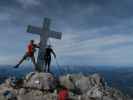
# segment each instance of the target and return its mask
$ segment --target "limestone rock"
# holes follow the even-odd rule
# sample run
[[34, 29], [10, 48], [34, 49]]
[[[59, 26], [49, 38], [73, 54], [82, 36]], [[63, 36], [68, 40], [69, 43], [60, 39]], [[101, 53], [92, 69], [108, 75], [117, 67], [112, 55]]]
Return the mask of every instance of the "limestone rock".
[[69, 89], [73, 89], [78, 88], [82, 93], [86, 93], [87, 91], [92, 89], [93, 91], [94, 87], [98, 87], [103, 88], [105, 83], [104, 82], [102, 78], [99, 76], [101, 75], [95, 74], [91, 76], [92, 75], [88, 76], [86, 76], [79, 74], [81, 75], [69, 75], [60, 77], [60, 83], [65, 86]]
[[33, 72], [29, 73], [26, 77], [24, 81], [24, 85], [22, 85], [26, 88], [36, 89], [45, 90], [54, 89], [56, 85], [56, 83], [55, 79], [53, 75], [49, 73], [42, 73]]
[[38, 90], [33, 90], [35, 91], [31, 91], [25, 94], [21, 95], [18, 96], [18, 100], [57, 100], [57, 95], [52, 93], [46, 93], [48, 94], [42, 93], [42, 92]]
[[[69, 75], [59, 77], [59, 83], [64, 86], [68, 88], [69, 92], [69, 96], [70, 100], [133, 100], [133, 99], [127, 96], [126, 96], [121, 92], [120, 91], [110, 87], [106, 86], [105, 83], [104, 79], [98, 74], [96, 74], [85, 76], [81, 74], [67, 74]], [[11, 86], [11, 81], [10, 79], [6, 80], [6, 82], [1, 85], [0, 86], [0, 100], [40, 100], [57, 100], [57, 95], [58, 95], [56, 87], [56, 82], [53, 75], [49, 73], [39, 73], [35, 72], [35, 73], [32, 72], [27, 75], [26, 76], [23, 81], [22, 87], [15, 88]], [[9, 96], [3, 96], [3, 93], [6, 91], [10, 91], [12, 95], [11, 98], [9, 94]], [[53, 89], [55, 92], [44, 91], [50, 89]], [[7, 98], [10, 97], [9, 99]]]

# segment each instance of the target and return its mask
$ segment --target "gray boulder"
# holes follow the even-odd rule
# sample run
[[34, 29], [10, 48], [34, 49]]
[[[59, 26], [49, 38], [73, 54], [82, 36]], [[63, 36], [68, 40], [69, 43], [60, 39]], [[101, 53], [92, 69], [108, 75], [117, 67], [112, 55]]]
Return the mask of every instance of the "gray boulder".
[[56, 85], [56, 82], [54, 76], [50, 73], [44, 73], [32, 72], [30, 73], [25, 77], [23, 87], [25, 88], [38, 89], [43, 90], [47, 90], [54, 89]]
[[86, 93], [87, 91], [92, 89], [93, 91], [95, 87], [104, 88], [104, 84], [105, 84], [103, 80], [100, 75], [96, 74], [88, 76], [85, 76], [81, 74], [77, 75], [75, 75], [71, 74], [73, 75], [62, 76], [60, 77], [60, 81], [61, 85], [63, 85], [67, 87], [67, 88], [71, 90], [77, 88], [83, 93]]

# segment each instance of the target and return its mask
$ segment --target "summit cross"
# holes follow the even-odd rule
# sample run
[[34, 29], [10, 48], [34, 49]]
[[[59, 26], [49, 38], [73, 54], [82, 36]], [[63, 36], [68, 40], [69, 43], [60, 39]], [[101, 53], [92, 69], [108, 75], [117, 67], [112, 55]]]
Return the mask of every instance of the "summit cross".
[[44, 18], [43, 27], [42, 28], [30, 25], [28, 25], [27, 32], [30, 33], [40, 35], [40, 46], [37, 59], [37, 64], [36, 68], [37, 66], [37, 71], [42, 72], [44, 71], [44, 64], [45, 60], [44, 57], [45, 53], [45, 49], [47, 45], [48, 38], [50, 38], [61, 39], [62, 35], [62, 33], [60, 32], [58, 32], [50, 30], [50, 28], [51, 20], [48, 18]]

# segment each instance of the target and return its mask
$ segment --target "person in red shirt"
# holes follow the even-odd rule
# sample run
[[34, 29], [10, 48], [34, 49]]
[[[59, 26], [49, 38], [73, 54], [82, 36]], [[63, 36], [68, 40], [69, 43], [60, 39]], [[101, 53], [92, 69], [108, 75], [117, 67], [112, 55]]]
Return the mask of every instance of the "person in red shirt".
[[14, 68], [18, 68], [22, 62], [28, 58], [30, 58], [32, 61], [35, 67], [35, 71], [37, 66], [35, 59], [34, 53], [36, 52], [36, 48], [39, 48], [39, 45], [35, 44], [34, 45], [34, 40], [30, 40], [30, 42], [27, 47], [27, 51], [23, 57], [15, 67], [14, 65]]
[[69, 100], [69, 93], [67, 88], [65, 87], [63, 87], [60, 91], [59, 89], [58, 96], [58, 100]]

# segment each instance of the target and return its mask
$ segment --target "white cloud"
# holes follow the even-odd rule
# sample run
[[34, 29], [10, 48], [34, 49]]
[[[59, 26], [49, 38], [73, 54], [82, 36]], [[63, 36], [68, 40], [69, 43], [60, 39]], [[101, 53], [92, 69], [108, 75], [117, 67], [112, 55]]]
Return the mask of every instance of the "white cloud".
[[19, 3], [23, 5], [24, 9], [25, 8], [33, 6], [37, 6], [40, 5], [40, 0], [18, 0]]
[[81, 41], [78, 41], [77, 43], [76, 39], [78, 36], [79, 35], [75, 36], [73, 35], [69, 35], [61, 41], [56, 42], [54, 45], [56, 45], [57, 50], [62, 53], [64, 54], [75, 55], [79, 54], [80, 55], [86, 54], [86, 55], [94, 53], [98, 53], [100, 51], [97, 51], [101, 49], [100, 48], [107, 46], [118, 45], [119, 47], [119, 44], [131, 43], [132, 42], [133, 44], [133, 40], [132, 37], [133, 35], [119, 35], [106, 36], [92, 39], [79, 42]]
[[[62, 37], [64, 37], [62, 41], [54, 40], [51, 42], [54, 43], [55, 49], [58, 56], [65, 59], [65, 60], [70, 62], [71, 63], [75, 62], [75, 63], [79, 64], [79, 63], [81, 64], [82, 62], [88, 64], [103, 64], [111, 65], [109, 64], [118, 65], [123, 65], [123, 66], [128, 64], [132, 64], [132, 61], [131, 61], [133, 53], [133, 48], [131, 44], [133, 44], [133, 38], [132, 40], [133, 34], [117, 34], [109, 35], [102, 37], [101, 36], [99, 37], [94, 38], [83, 41], [80, 41], [76, 39], [81, 35], [76, 35], [68, 34], [64, 36]], [[74, 61], [73, 62], [70, 60], [74, 59]], [[83, 60], [78, 60], [81, 58]], [[109, 47], [107, 50], [106, 47]], [[63, 60], [62, 58], [61, 60]], [[130, 45], [127, 45], [128, 44]]]

